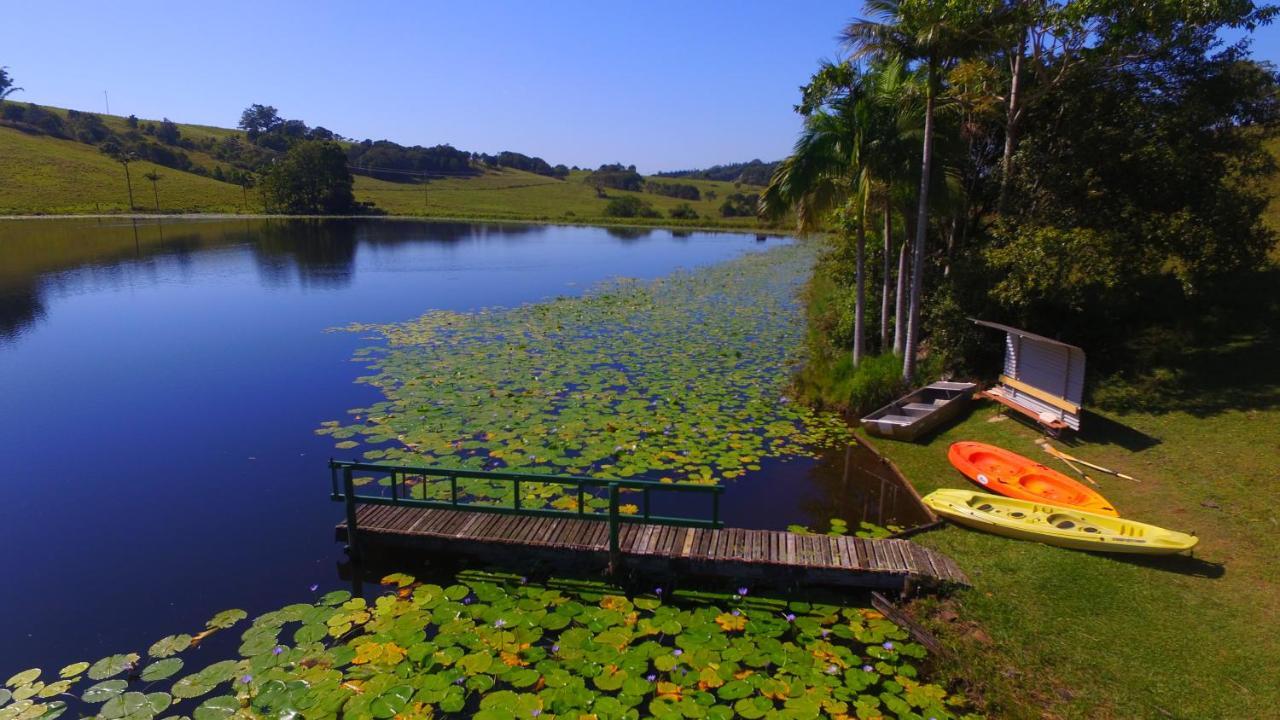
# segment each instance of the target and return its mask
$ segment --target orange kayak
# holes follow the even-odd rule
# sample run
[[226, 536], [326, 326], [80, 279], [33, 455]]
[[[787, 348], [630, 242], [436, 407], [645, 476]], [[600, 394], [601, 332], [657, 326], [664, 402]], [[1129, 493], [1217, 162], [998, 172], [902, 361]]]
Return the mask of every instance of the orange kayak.
[[1081, 509], [1103, 515], [1119, 517], [1119, 513], [1106, 498], [1090, 488], [1063, 474], [1022, 456], [999, 447], [977, 442], [958, 442], [951, 445], [948, 454], [950, 462], [967, 477], [989, 491], [1019, 499]]

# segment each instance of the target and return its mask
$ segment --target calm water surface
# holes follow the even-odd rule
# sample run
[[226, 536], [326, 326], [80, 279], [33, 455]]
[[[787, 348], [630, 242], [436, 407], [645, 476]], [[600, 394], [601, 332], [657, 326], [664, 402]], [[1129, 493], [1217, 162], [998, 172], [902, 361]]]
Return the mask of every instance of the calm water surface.
[[[330, 440], [312, 434], [319, 423], [376, 400], [373, 389], [352, 382], [362, 369], [349, 357], [369, 340], [323, 329], [347, 323], [401, 321], [431, 309], [467, 310], [578, 293], [595, 282], [620, 275], [649, 278], [766, 249], [777, 242], [746, 235], [542, 226], [390, 221], [49, 221], [0, 221], [0, 443], [6, 468], [0, 474], [0, 542], [7, 566], [0, 587], [0, 677], [34, 664], [50, 668], [145, 647], [165, 634], [196, 631], [212, 613], [231, 606], [257, 612], [311, 597], [308, 586], [337, 587], [342, 554], [331, 533], [342, 511], [327, 498]], [[724, 497], [726, 520], [744, 527], [782, 527], [791, 521], [822, 527], [833, 514], [849, 518], [896, 500], [857, 479], [844, 452], [817, 462], [769, 462]]]

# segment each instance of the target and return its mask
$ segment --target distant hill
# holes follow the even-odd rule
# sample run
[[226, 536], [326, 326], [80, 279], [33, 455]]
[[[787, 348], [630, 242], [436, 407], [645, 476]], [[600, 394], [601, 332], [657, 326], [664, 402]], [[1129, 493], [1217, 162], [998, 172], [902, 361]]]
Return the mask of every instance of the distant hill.
[[[242, 130], [80, 112], [8, 101], [0, 105], [0, 215], [112, 213], [130, 212], [123, 167], [99, 150], [111, 137], [129, 140], [138, 153], [130, 166], [135, 212], [190, 213], [262, 213], [264, 205], [255, 185], [257, 167], [279, 154], [275, 134], [266, 133], [253, 140]], [[470, 153], [447, 146], [407, 147], [388, 142], [357, 142], [298, 124], [282, 128], [282, 132], [316, 134], [316, 139], [332, 139], [346, 147], [358, 201], [371, 204], [374, 212], [406, 216], [731, 227], [756, 228], [753, 213], [743, 214], [743, 202], [751, 196], [730, 182], [698, 179], [654, 181], [636, 174], [636, 180], [618, 188], [599, 181], [600, 172], [553, 166], [538, 158], [507, 151], [496, 155]]]
[[767, 185], [776, 167], [779, 162], [765, 162], [758, 159], [754, 159], [748, 162], [723, 165], [716, 165], [706, 169], [698, 170], [687, 170], [660, 172], [655, 175], [662, 177], [681, 178], [711, 180], [762, 186]]

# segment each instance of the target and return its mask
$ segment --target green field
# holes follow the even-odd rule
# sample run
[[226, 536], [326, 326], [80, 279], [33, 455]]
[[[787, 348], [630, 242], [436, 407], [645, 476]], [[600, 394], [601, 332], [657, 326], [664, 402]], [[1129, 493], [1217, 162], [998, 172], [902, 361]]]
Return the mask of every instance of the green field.
[[[67, 214], [128, 212], [128, 198], [124, 174], [120, 165], [99, 152], [96, 147], [74, 141], [29, 134], [7, 127], [0, 127], [0, 214]], [[155, 209], [152, 185], [142, 175], [153, 171], [163, 176], [158, 185], [161, 207], [167, 212], [211, 213], [244, 211], [243, 193], [240, 187], [194, 174], [157, 166], [147, 162], [134, 162], [131, 166], [135, 204], [144, 211]]]
[[[1070, 454], [1135, 475], [1140, 484], [1095, 472], [1103, 493], [1128, 517], [1197, 534], [1202, 539], [1194, 556], [1148, 561], [1065, 550], [950, 526], [918, 536], [917, 541], [952, 555], [969, 574], [975, 586], [947, 601], [922, 600], [914, 609], [929, 622], [958, 657], [945, 671], [985, 700], [993, 717], [1168, 718], [1274, 718], [1280, 705], [1280, 560], [1275, 553], [1280, 519], [1280, 343], [1267, 336], [1243, 338], [1216, 348], [1189, 350], [1183, 359], [1184, 386], [1151, 412], [1086, 415], [1081, 438]], [[994, 443], [1071, 473], [1034, 444], [1040, 433], [986, 405], [958, 425], [920, 445], [874, 440], [924, 494], [936, 488], [970, 485], [945, 459], [949, 444], [963, 439]]]
[[[756, 193], [760, 189], [726, 182], [678, 179], [669, 181], [699, 186], [704, 198], [688, 202], [700, 216], [695, 220], [672, 220], [668, 211], [685, 201], [650, 193], [608, 190], [609, 198], [627, 195], [640, 196], [662, 214], [661, 218], [610, 218], [603, 215], [608, 199], [598, 197], [594, 188], [582, 181], [589, 174], [580, 170], [563, 180], [504, 167], [468, 177], [437, 179], [426, 184], [390, 182], [364, 176], [355, 177], [356, 200], [373, 203], [377, 212], [407, 216], [678, 226], [757, 227], [755, 218], [722, 218], [718, 210], [725, 197], [735, 192]], [[123, 169], [91, 145], [0, 127], [0, 215], [118, 213], [129, 211]], [[239, 186], [194, 173], [137, 162], [131, 165], [136, 211], [155, 212], [152, 186], [142, 176], [154, 170], [163, 176], [158, 188], [162, 213], [262, 213], [262, 199], [251, 189], [246, 197]], [[183, 137], [196, 141], [240, 135], [239, 131], [206, 126], [178, 124]], [[231, 169], [203, 151], [183, 149], [195, 165], [210, 173], [219, 165]], [[130, 129], [122, 116], [99, 115], [108, 128], [120, 134]], [[707, 191], [715, 191], [715, 199], [706, 198]], [[64, 115], [66, 111], [45, 108]]]

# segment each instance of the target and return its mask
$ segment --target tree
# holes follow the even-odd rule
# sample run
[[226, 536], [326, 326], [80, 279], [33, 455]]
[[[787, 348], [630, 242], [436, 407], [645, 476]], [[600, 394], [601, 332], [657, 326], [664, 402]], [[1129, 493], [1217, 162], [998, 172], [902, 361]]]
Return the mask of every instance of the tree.
[[15, 92], [22, 91], [23, 88], [14, 86], [14, 82], [11, 76], [9, 75], [7, 66], [0, 68], [0, 106], [9, 96]]
[[152, 171], [144, 174], [144, 178], [151, 182], [153, 186], [153, 192], [157, 213], [161, 212], [158, 196], [158, 183], [162, 176], [158, 172]]
[[352, 212], [355, 206], [352, 175], [348, 169], [346, 155], [341, 146], [333, 142], [303, 140], [295, 144], [267, 170], [262, 181], [262, 189], [266, 202], [274, 210], [297, 214], [342, 214]]
[[131, 177], [128, 165], [136, 158], [136, 153], [132, 150], [121, 145], [116, 140], [109, 140], [100, 146], [100, 152], [121, 164], [125, 172], [129, 203], [129, 210], [133, 211], [135, 207], [132, 192]]
[[920, 331], [920, 310], [929, 215], [929, 192], [932, 181], [935, 108], [943, 72], [959, 59], [970, 56], [996, 42], [997, 36], [991, 31], [1005, 21], [1006, 8], [986, 0], [867, 0], [868, 18], [853, 20], [840, 35], [856, 58], [897, 59], [905, 64], [920, 63], [924, 72], [925, 95], [920, 177], [912, 254], [913, 260], [906, 336], [903, 349], [903, 377], [906, 382], [913, 382]]
[[893, 60], [863, 70], [849, 63], [825, 63], [802, 89], [802, 102], [795, 109], [806, 117], [805, 127], [790, 156], [779, 164], [764, 195], [762, 213], [776, 217], [789, 210], [795, 213], [800, 232], [813, 231], [833, 210], [843, 209], [852, 224], [850, 230], [855, 236], [855, 300], [852, 362], [856, 368], [866, 349], [865, 314], [866, 248], [873, 201], [884, 214], [886, 260], [882, 302], [882, 347], [886, 345], [889, 280], [888, 256], [891, 252], [891, 202], [902, 180], [906, 178], [904, 140], [911, 131], [903, 128], [910, 106], [902, 96], [907, 85], [902, 64]]
[[160, 141], [170, 145], [175, 145], [179, 143], [181, 136], [181, 132], [177, 124], [167, 118], [163, 118], [155, 133], [155, 135]]
[[269, 132], [279, 126], [284, 122], [280, 117], [276, 108], [268, 105], [252, 104], [242, 112], [238, 127], [246, 131], [251, 141], [256, 139], [262, 133]]

